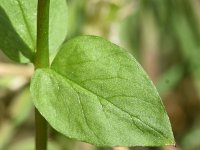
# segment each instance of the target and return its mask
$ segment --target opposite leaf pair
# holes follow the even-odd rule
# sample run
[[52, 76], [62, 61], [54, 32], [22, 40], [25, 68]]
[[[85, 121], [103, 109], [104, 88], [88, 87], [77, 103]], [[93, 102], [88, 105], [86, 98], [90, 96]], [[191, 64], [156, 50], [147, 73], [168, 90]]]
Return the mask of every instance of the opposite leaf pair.
[[[31, 93], [33, 101], [36, 107], [49, 123], [53, 127], [60, 132], [69, 137], [91, 143], [100, 146], [160, 146], [174, 143], [173, 136], [168, 118], [160, 98], [155, 88], [141, 67], [132, 56], [127, 53], [121, 48], [101, 38], [93, 36], [80, 36], [65, 43], [60, 47], [66, 35], [66, 5], [65, 0], [51, 0], [50, 9], [50, 29], [49, 42], [50, 52], [54, 55], [59, 51], [52, 63], [50, 68], [36, 70], [31, 81]], [[35, 54], [36, 40], [36, 28], [37, 0], [0, 0], [0, 47], [8, 57], [18, 62], [32, 62]]]

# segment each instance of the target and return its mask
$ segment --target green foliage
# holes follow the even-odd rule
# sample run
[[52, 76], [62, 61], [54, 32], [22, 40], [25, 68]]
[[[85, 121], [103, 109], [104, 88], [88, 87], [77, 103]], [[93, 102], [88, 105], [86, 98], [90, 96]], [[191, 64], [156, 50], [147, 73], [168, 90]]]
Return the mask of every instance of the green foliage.
[[[0, 0], [0, 39], [0, 49], [3, 50], [6, 55], [11, 59], [18, 62], [27, 62], [28, 60], [33, 61], [35, 50], [36, 52], [36, 41], [37, 9], [37, 0], [33, 0], [29, 1], [25, 0]], [[66, 25], [67, 27], [67, 8], [65, 0], [51, 0], [50, 9], [50, 25], [49, 32], [50, 30], [49, 39], [49, 45], [50, 53], [53, 57], [57, 50], [64, 40], [66, 36], [67, 30]]]
[[169, 121], [160, 98], [155, 88], [141, 67], [131, 55], [125, 52], [125, 50], [101, 38], [92, 36], [82, 36], [71, 40], [64, 44], [55, 58], [50, 69], [37, 69], [33, 77], [31, 87], [31, 91], [34, 103], [40, 112], [55, 129], [69, 137], [88, 142], [100, 146], [135, 146], [139, 145], [146, 146], [157, 146], [169, 144], [174, 144], [173, 137]]
[[[55, 129], [68, 137], [91, 143], [100, 146], [157, 146], [174, 144], [174, 139], [168, 117], [165, 111], [161, 100], [156, 89], [142, 68], [137, 62], [134, 57], [129, 54], [123, 49], [99, 37], [91, 36], [83, 36], [75, 38], [63, 44], [67, 31], [67, 8], [65, 0], [51, 0], [49, 16], [49, 38], [47, 33], [45, 39], [40, 44], [46, 48], [44, 41], [49, 41], [49, 49], [53, 61], [51, 66], [43, 69], [37, 69], [34, 74], [31, 83], [31, 93], [35, 106], [44, 117]], [[37, 0], [28, 1], [26, 0], [0, 0], [0, 47], [8, 57], [17, 62], [30, 62], [38, 63], [33, 61], [34, 57], [43, 64], [43, 60], [48, 60], [48, 52], [41, 48], [46, 55], [40, 55], [44, 53], [37, 53], [37, 57], [34, 52], [39, 51], [38, 45], [36, 50], [37, 12]], [[44, 39], [42, 35], [39, 39]], [[70, 29], [73, 25], [71, 24]]]

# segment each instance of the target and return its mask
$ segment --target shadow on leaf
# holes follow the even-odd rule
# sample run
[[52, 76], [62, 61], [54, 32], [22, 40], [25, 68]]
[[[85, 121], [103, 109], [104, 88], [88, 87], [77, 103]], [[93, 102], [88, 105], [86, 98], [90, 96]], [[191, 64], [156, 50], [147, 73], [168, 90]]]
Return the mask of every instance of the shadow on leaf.
[[0, 5], [0, 49], [11, 59], [18, 62], [26, 62], [28, 61], [27, 58], [31, 61], [33, 60], [34, 53], [31, 50], [24, 42], [15, 30], [11, 22], [5, 12], [3, 8]]

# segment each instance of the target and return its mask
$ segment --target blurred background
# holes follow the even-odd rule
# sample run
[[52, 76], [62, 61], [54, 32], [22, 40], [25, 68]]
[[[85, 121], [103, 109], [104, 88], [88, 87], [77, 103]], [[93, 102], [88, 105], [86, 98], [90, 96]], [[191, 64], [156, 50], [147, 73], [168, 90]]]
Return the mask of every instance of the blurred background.
[[[200, 0], [67, 0], [69, 8], [69, 13], [68, 36], [66, 40], [78, 35], [88, 34], [101, 36], [127, 49], [139, 61], [155, 84], [161, 96], [168, 113], [172, 126], [177, 145], [174, 148], [169, 146], [156, 148], [141, 147], [127, 148], [96, 147], [89, 144], [68, 139], [49, 127], [49, 150], [200, 150]], [[33, 70], [33, 66], [29, 64], [21, 65], [15, 63], [11, 61], [0, 51], [0, 150], [34, 150], [34, 108], [29, 95], [29, 83]]]

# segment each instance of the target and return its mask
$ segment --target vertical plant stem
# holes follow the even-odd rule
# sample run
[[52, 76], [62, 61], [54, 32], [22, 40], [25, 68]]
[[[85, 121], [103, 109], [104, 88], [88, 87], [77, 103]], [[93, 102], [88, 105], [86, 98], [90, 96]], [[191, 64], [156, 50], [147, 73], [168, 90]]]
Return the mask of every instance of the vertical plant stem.
[[49, 66], [49, 10], [50, 0], [38, 0], [38, 5], [37, 22], [37, 48], [35, 60], [35, 67], [38, 68], [48, 68]]
[[35, 109], [35, 125], [36, 130], [35, 134], [36, 132], [35, 141], [35, 149], [38, 150], [47, 150], [47, 123], [46, 121], [36, 108]]
[[[38, 0], [37, 17], [37, 42], [35, 59], [34, 66], [35, 64], [35, 69], [42, 68], [48, 68], [49, 66], [49, 12], [50, 0]], [[36, 133], [35, 142], [36, 150], [46, 150], [47, 148], [47, 122], [39, 112], [36, 108], [35, 110], [35, 119]]]

